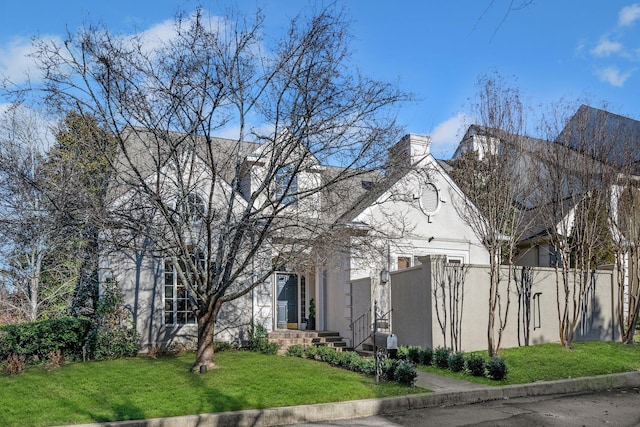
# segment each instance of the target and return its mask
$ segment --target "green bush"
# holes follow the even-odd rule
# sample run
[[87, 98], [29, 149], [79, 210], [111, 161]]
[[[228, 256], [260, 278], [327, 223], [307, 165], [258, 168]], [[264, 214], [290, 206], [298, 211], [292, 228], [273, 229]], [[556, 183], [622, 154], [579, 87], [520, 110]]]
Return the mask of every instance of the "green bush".
[[354, 352], [342, 352], [343, 366], [347, 369], [356, 372], [360, 372], [360, 362], [362, 358], [361, 356]]
[[98, 327], [92, 335], [93, 350], [92, 357], [96, 360], [118, 359], [124, 357], [131, 357], [137, 355], [139, 348], [137, 343], [138, 339], [135, 329], [123, 327], [111, 328], [106, 328]]
[[475, 354], [470, 354], [466, 359], [466, 368], [468, 372], [472, 375], [477, 377], [481, 377], [485, 375], [485, 362], [481, 355]]
[[289, 356], [294, 357], [303, 357], [305, 351], [303, 346], [301, 345], [296, 345], [298, 344], [288, 347], [286, 354]]
[[433, 364], [437, 367], [444, 369], [447, 369], [449, 366], [449, 357], [451, 353], [450, 349], [443, 347], [437, 347], [433, 354]]
[[[318, 360], [347, 370], [372, 376], [376, 374], [375, 363], [375, 359], [371, 357], [364, 357], [353, 351], [337, 351], [335, 348], [326, 346], [312, 346], [305, 348], [299, 345], [293, 345], [287, 349], [287, 356], [304, 357], [314, 360]], [[412, 384], [418, 374], [409, 362], [387, 359], [382, 364], [382, 379], [389, 381], [397, 381], [406, 384]], [[400, 362], [407, 366], [403, 366], [398, 373], [399, 377], [396, 380], [396, 371]], [[411, 368], [409, 371], [407, 367]]]
[[395, 370], [399, 362], [398, 360], [390, 359], [385, 359], [381, 365], [381, 379], [388, 381], [394, 381]]
[[311, 346], [306, 348], [305, 353], [306, 357], [309, 359], [315, 360], [316, 356], [318, 352], [318, 348], [315, 346]]
[[420, 363], [421, 363], [421, 353], [422, 349], [418, 346], [409, 346], [408, 349], [407, 356], [407, 360], [413, 364], [416, 365]]
[[96, 360], [114, 359], [135, 356], [139, 350], [138, 342], [139, 340], [132, 314], [124, 305], [124, 299], [116, 281], [108, 281], [104, 283], [103, 294], [98, 301], [94, 325], [89, 335], [90, 350], [92, 357]]
[[276, 343], [269, 343], [266, 329], [263, 325], [259, 324], [254, 324], [252, 321], [250, 325], [249, 336], [249, 341], [248, 346], [250, 350], [258, 352], [265, 354], [276, 354], [279, 349], [279, 345]]
[[338, 357], [339, 359], [338, 353], [333, 347], [325, 346], [317, 346], [317, 350], [316, 352], [318, 359], [325, 362], [335, 366], [338, 365]]
[[87, 318], [72, 317], [64, 317], [55, 319], [0, 326], [0, 359], [7, 359], [11, 354], [24, 355], [26, 360], [32, 363], [44, 362], [50, 353], [59, 351], [66, 360], [82, 360], [83, 352], [83, 347], [87, 341], [92, 322]]
[[464, 370], [465, 365], [464, 352], [456, 352], [449, 355], [448, 364], [449, 369], [454, 372], [460, 372]]
[[409, 352], [409, 347], [401, 345], [399, 345], [397, 351], [397, 358], [401, 360], [408, 360]]
[[493, 356], [486, 365], [487, 375], [490, 379], [495, 380], [502, 380], [506, 378], [508, 369], [504, 360], [501, 357]]
[[428, 348], [421, 349], [420, 352], [420, 359], [419, 363], [423, 365], [430, 365], [432, 364], [432, 360], [433, 352], [431, 348], [427, 347]]
[[397, 382], [401, 384], [408, 385], [413, 385], [417, 377], [417, 373], [414, 367], [410, 362], [406, 361], [399, 361], [395, 367], [393, 379]]
[[358, 365], [359, 371], [363, 374], [371, 376], [375, 376], [376, 372], [375, 367], [375, 361], [373, 358], [369, 358], [361, 357], [359, 362]]

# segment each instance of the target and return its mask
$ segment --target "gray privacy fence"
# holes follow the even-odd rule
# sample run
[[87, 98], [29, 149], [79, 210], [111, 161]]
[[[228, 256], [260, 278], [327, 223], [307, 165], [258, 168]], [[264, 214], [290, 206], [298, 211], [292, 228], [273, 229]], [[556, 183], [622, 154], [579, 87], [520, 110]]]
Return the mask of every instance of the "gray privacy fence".
[[[393, 311], [392, 324], [400, 345], [416, 345], [433, 348], [444, 346], [457, 350], [468, 351], [483, 350], [487, 348], [487, 327], [489, 312], [489, 266], [446, 264], [441, 257], [426, 256], [421, 265], [392, 273], [390, 282]], [[502, 267], [500, 288], [502, 312], [505, 313], [506, 299], [510, 299], [506, 328], [503, 334], [501, 347], [505, 348], [528, 344], [536, 344], [559, 341], [556, 275], [553, 268], [521, 267], [512, 267], [512, 281], [507, 293], [508, 267]], [[614, 282], [614, 270], [595, 270], [591, 275], [576, 334], [576, 340], [616, 340], [619, 335], [615, 314], [617, 301], [617, 287]], [[560, 298], [564, 300], [564, 293], [560, 289]]]

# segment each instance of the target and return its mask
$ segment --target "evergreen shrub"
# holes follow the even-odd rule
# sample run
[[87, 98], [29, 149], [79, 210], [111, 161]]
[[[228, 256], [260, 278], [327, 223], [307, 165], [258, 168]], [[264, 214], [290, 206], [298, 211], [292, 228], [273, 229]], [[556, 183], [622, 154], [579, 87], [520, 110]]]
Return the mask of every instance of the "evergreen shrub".
[[449, 366], [449, 357], [451, 353], [450, 349], [443, 347], [439, 347], [434, 350], [433, 356], [433, 364], [437, 367], [444, 369], [447, 369]]
[[466, 368], [469, 373], [474, 376], [481, 377], [485, 375], [485, 362], [481, 355], [476, 354], [472, 354], [467, 357], [465, 362], [466, 364]]
[[490, 379], [495, 380], [502, 380], [506, 378], [508, 369], [504, 360], [499, 357], [495, 356], [490, 359], [486, 365], [487, 375]]
[[460, 372], [464, 370], [465, 365], [464, 352], [456, 352], [449, 355], [448, 364], [449, 369], [454, 372]]

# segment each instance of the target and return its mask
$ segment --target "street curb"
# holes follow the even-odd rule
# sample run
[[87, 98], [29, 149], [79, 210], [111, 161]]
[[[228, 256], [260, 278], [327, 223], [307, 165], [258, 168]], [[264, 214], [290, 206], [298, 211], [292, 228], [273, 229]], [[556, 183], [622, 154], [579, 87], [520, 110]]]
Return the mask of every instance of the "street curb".
[[194, 415], [176, 417], [88, 424], [78, 425], [73, 427], [183, 427], [272, 426], [356, 418], [387, 414], [409, 410], [440, 406], [450, 406], [485, 401], [535, 396], [563, 394], [576, 394], [611, 389], [630, 387], [640, 387], [640, 371], [624, 373], [553, 381], [544, 381], [526, 384], [495, 387], [490, 386], [472, 390], [452, 392], [440, 392], [374, 399], [275, 408]]

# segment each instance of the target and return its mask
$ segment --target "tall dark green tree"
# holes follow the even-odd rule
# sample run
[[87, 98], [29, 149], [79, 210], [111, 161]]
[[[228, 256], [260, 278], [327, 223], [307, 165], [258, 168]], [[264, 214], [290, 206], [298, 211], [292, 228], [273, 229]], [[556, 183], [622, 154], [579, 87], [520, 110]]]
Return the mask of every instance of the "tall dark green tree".
[[100, 126], [94, 117], [71, 110], [64, 118], [56, 129], [56, 142], [49, 150], [43, 169], [45, 177], [45, 191], [50, 200], [57, 225], [68, 237], [67, 251], [59, 256], [77, 260], [78, 268], [72, 311], [90, 313], [95, 310], [98, 298], [98, 242], [99, 234], [104, 225], [105, 211], [105, 195], [111, 171], [111, 166], [117, 147], [115, 138]]

